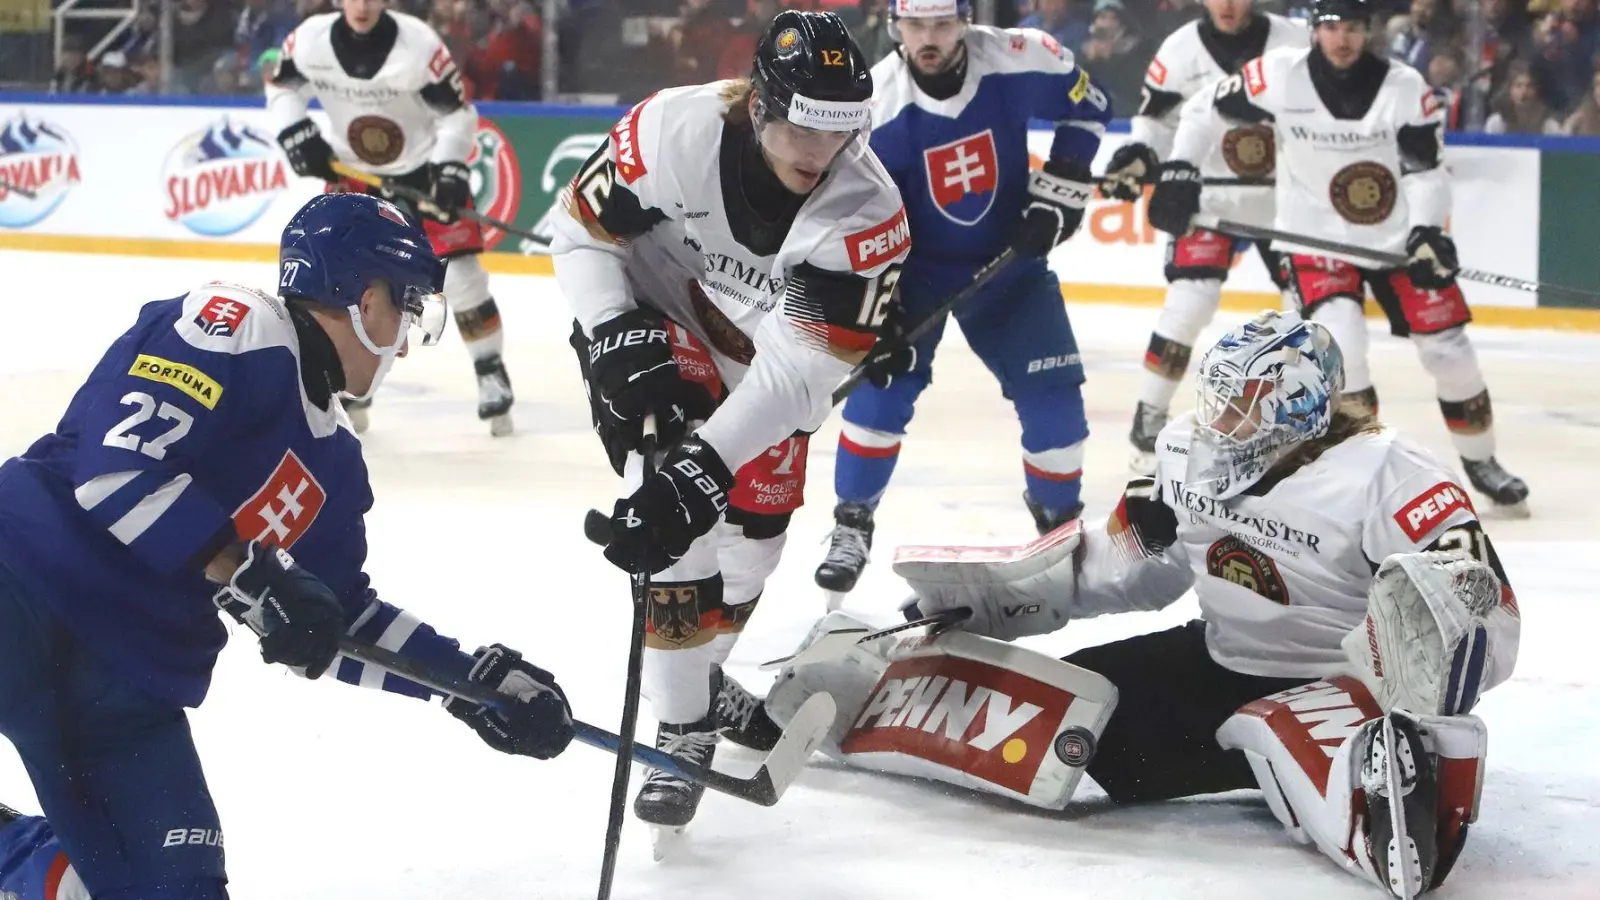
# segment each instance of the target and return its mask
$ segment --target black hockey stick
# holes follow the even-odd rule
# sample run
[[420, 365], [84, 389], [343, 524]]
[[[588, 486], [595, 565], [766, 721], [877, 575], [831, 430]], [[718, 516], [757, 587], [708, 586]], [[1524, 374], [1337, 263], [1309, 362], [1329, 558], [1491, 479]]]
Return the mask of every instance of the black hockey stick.
[[[620, 846], [621, 832], [626, 813], [626, 805], [642, 684], [642, 666], [648, 604], [650, 599], [650, 572], [644, 572], [631, 576], [633, 609], [622, 719], [619, 731], [619, 742], [608, 816], [608, 821], [598, 891], [598, 900], [609, 900]], [[655, 417], [648, 414], [643, 420], [641, 449], [643, 482], [654, 474], [657, 437]]]
[[[1405, 268], [1410, 261], [1406, 255], [1380, 251], [1309, 236], [1207, 216], [1198, 216], [1194, 221], [1197, 227], [1245, 238], [1293, 244], [1327, 252], [1367, 259], [1391, 268]], [[1600, 292], [1534, 280], [1496, 274], [1462, 267], [1456, 274], [1456, 279], [1538, 294], [1553, 298], [1559, 298], [1589, 306], [1600, 305]]]
[[[1015, 248], [1008, 247], [974, 274], [969, 282], [936, 307], [933, 312], [906, 333], [904, 339], [907, 344], [913, 344], [933, 328], [956, 307], [978, 293], [1002, 271], [1018, 258]], [[832, 395], [832, 405], [837, 406], [867, 378], [867, 373], [874, 357], [870, 351], [867, 358], [857, 364], [834, 391]]]
[[25, 199], [30, 200], [37, 199], [37, 195], [31, 191], [14, 185], [4, 180], [0, 180], [0, 193], [13, 193]]
[[[830, 694], [816, 694], [803, 703], [773, 749], [767, 755], [754, 776], [738, 778], [679, 759], [649, 746], [633, 743], [630, 755], [640, 762], [718, 792], [764, 806], [775, 806], [834, 722], [835, 707]], [[340, 638], [340, 652], [348, 657], [380, 668], [439, 693], [498, 708], [511, 699], [485, 685], [468, 682], [428, 669], [424, 664], [364, 641], [348, 637]], [[575, 740], [619, 755], [623, 744], [620, 736], [574, 719]]]
[[909, 630], [926, 626], [936, 630], [963, 622], [972, 615], [969, 607], [957, 607], [875, 631], [864, 629], [843, 629], [825, 634], [812, 644], [799, 652], [762, 663], [758, 668], [763, 671], [781, 667], [799, 660], [799, 664], [841, 657], [856, 645], [876, 640]]
[[335, 173], [346, 179], [379, 189], [402, 199], [416, 206], [419, 211], [435, 218], [463, 218], [517, 237], [536, 242], [543, 246], [548, 246], [550, 241], [531, 232], [467, 208], [447, 211], [438, 206], [427, 193], [397, 182], [393, 179], [357, 170], [337, 160], [333, 160], [330, 165]]

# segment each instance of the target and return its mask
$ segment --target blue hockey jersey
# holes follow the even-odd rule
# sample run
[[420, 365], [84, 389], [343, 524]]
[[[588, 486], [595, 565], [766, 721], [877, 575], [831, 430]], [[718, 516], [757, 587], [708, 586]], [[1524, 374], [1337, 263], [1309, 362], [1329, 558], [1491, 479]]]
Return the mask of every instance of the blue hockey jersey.
[[[366, 547], [363, 517], [374, 503], [359, 443], [336, 399], [325, 410], [308, 399], [302, 382], [299, 336], [281, 300], [247, 288], [213, 281], [182, 297], [145, 304], [134, 326], [112, 345], [69, 404], [55, 431], [0, 467], [0, 565], [10, 570], [30, 597], [69, 631], [80, 645], [114, 667], [147, 693], [190, 707], [201, 703], [226, 633], [212, 600], [217, 587], [202, 576], [205, 562], [235, 536], [283, 547], [339, 596], [355, 634], [464, 677], [473, 662], [455, 644], [400, 610], [376, 600], [363, 569]], [[342, 658], [331, 671], [343, 680], [425, 697], [427, 689]]]
[[874, 90], [871, 147], [894, 179], [904, 199], [913, 240], [907, 270], [945, 263], [969, 272], [998, 255], [1008, 244], [1028, 202], [1028, 121], [1036, 118], [1058, 123], [1050, 158], [1091, 164], [1112, 113], [1107, 96], [1052, 37], [1038, 30], [1007, 30], [973, 25], [965, 33], [968, 59], [965, 81], [957, 94], [945, 100], [935, 100], [918, 87], [905, 60], [896, 52], [873, 67]]

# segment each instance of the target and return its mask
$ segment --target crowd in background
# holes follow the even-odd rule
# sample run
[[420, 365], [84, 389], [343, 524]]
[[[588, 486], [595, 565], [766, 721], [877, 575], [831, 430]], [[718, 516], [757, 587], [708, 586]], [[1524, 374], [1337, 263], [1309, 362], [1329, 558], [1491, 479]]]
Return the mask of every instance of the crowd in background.
[[[1450, 128], [1507, 133], [1600, 135], [1599, 0], [1374, 0], [1373, 48], [1417, 68], [1450, 98]], [[560, 0], [557, 71], [561, 94], [630, 102], [663, 87], [747, 74], [757, 38], [779, 8], [832, 9], [843, 16], [864, 51], [873, 62], [895, 51], [885, 23], [888, 0]], [[1136, 112], [1144, 72], [1162, 37], [1205, 12], [1197, 0], [996, 0], [996, 24], [1043, 29], [1069, 48], [1110, 93], [1120, 118]], [[304, 17], [331, 9], [330, 0], [174, 0], [172, 68], [165, 93], [234, 94], [258, 92], [284, 37]], [[426, 19], [447, 42], [475, 99], [542, 100], [544, 35], [543, 0], [391, 0], [397, 8]], [[68, 32], [57, 60], [52, 89], [62, 92], [155, 93], [162, 82], [155, 0], [146, 0], [146, 7], [96, 60], [86, 58], [90, 35]], [[1257, 0], [1258, 8], [1303, 18], [1305, 0]]]

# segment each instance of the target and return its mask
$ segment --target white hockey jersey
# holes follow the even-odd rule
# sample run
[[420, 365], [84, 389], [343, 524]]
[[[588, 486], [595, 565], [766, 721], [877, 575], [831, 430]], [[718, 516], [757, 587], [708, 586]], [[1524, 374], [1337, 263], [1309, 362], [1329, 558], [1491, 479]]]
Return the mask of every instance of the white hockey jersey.
[[911, 238], [896, 185], [869, 149], [852, 144], [798, 207], [787, 227], [761, 221], [744, 199], [739, 174], [739, 140], [722, 119], [736, 81], [662, 90], [627, 112], [579, 172], [563, 198], [570, 215], [557, 217], [551, 252], [558, 281], [585, 332], [641, 304], [660, 311], [708, 345], [730, 394], [697, 434], [714, 447], [732, 471], [798, 430], [815, 430], [831, 411], [831, 393], [870, 347], [884, 318]]
[[[1318, 86], [1312, 69], [1324, 63], [1314, 50], [1279, 48], [1247, 63], [1241, 72], [1222, 81], [1210, 95], [1200, 94], [1184, 105], [1170, 158], [1199, 165], [1213, 153], [1225, 133], [1241, 124], [1270, 125], [1274, 131], [1276, 164], [1275, 227], [1282, 231], [1311, 235], [1389, 253], [1404, 253], [1407, 236], [1414, 225], [1444, 226], [1450, 207], [1448, 176], [1441, 164], [1445, 103], [1417, 71], [1397, 61], [1363, 55], [1350, 82], [1366, 84], [1366, 88]], [[1357, 107], [1337, 117], [1323, 92], [1343, 92], [1334, 102]], [[1329, 255], [1285, 242], [1275, 242], [1274, 249]], [[1370, 267], [1372, 261], [1350, 256], [1349, 261]]]
[[1353, 673], [1339, 642], [1360, 623], [1368, 608], [1368, 587], [1378, 566], [1388, 555], [1435, 549], [1463, 548], [1495, 569], [1503, 584], [1502, 603], [1488, 618], [1492, 648], [1484, 681], [1485, 689], [1507, 678], [1515, 662], [1521, 618], [1510, 586], [1466, 492], [1451, 473], [1420, 448], [1390, 429], [1353, 435], [1265, 490], [1221, 502], [1185, 489], [1187, 456], [1194, 425], [1193, 413], [1171, 421], [1157, 437], [1156, 494], [1176, 516], [1176, 542], [1159, 557], [1130, 564], [1112, 536], [1127, 526], [1118, 513], [1106, 527], [1089, 530], [1072, 614], [1077, 617], [1168, 606], [1193, 585], [1206, 623], [1206, 641], [1213, 659], [1231, 670], [1260, 676], [1315, 678]]
[[302, 22], [286, 39], [276, 76], [266, 84], [267, 110], [272, 125], [278, 132], [307, 117], [309, 100], [314, 97], [320, 101], [330, 123], [321, 132], [340, 160], [358, 169], [380, 175], [397, 176], [413, 172], [429, 162], [465, 161], [471, 151], [478, 121], [477, 111], [464, 97], [460, 75], [446, 46], [429, 25], [411, 15], [389, 11], [367, 37], [344, 44], [335, 35], [336, 30], [348, 31], [339, 12], [314, 15]]
[[[1131, 139], [1149, 146], [1164, 160], [1170, 153], [1182, 103], [1235, 72], [1252, 58], [1279, 47], [1306, 48], [1309, 43], [1309, 27], [1272, 13], [1259, 13], [1241, 36], [1221, 36], [1202, 19], [1185, 24], [1169, 35], [1157, 50], [1145, 74], [1140, 111], [1130, 120]], [[1272, 134], [1269, 126], [1241, 123], [1228, 130], [1212, 152], [1196, 163], [1205, 176], [1240, 176], [1263, 177], [1271, 174], [1273, 159]], [[1236, 41], [1249, 54], [1241, 59], [1227, 58]]]

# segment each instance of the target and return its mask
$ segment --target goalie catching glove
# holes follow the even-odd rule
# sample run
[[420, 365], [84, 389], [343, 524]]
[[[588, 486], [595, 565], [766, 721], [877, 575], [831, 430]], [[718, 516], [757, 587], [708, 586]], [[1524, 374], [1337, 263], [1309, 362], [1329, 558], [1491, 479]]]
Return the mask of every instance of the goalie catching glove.
[[345, 630], [344, 612], [332, 590], [314, 575], [298, 565], [287, 552], [251, 540], [245, 547], [245, 560], [214, 596], [214, 604], [259, 634], [263, 661], [303, 669], [306, 678], [317, 679], [329, 666], [338, 653], [338, 643]]
[[546, 759], [559, 755], [569, 744], [573, 736], [570, 704], [552, 674], [525, 661], [518, 652], [498, 643], [478, 650], [468, 679], [473, 683], [490, 686], [508, 699], [502, 706], [491, 707], [458, 697], [446, 697], [443, 706], [450, 714], [467, 724], [490, 746], [504, 753]]
[[1364, 621], [1341, 641], [1346, 654], [1384, 711], [1401, 709], [1415, 714], [1453, 716], [1470, 712], [1492, 667], [1494, 650], [1485, 620], [1501, 603], [1501, 583], [1491, 568], [1460, 550], [1394, 554], [1383, 561], [1369, 588], [1369, 610]]
[[1052, 632], [1066, 625], [1074, 597], [1078, 549], [1082, 541], [1079, 522], [1075, 520], [1021, 547], [902, 547], [897, 550], [892, 570], [906, 580], [917, 595], [901, 607], [909, 620], [960, 607], [971, 609], [971, 617], [951, 627], [1007, 641]]

